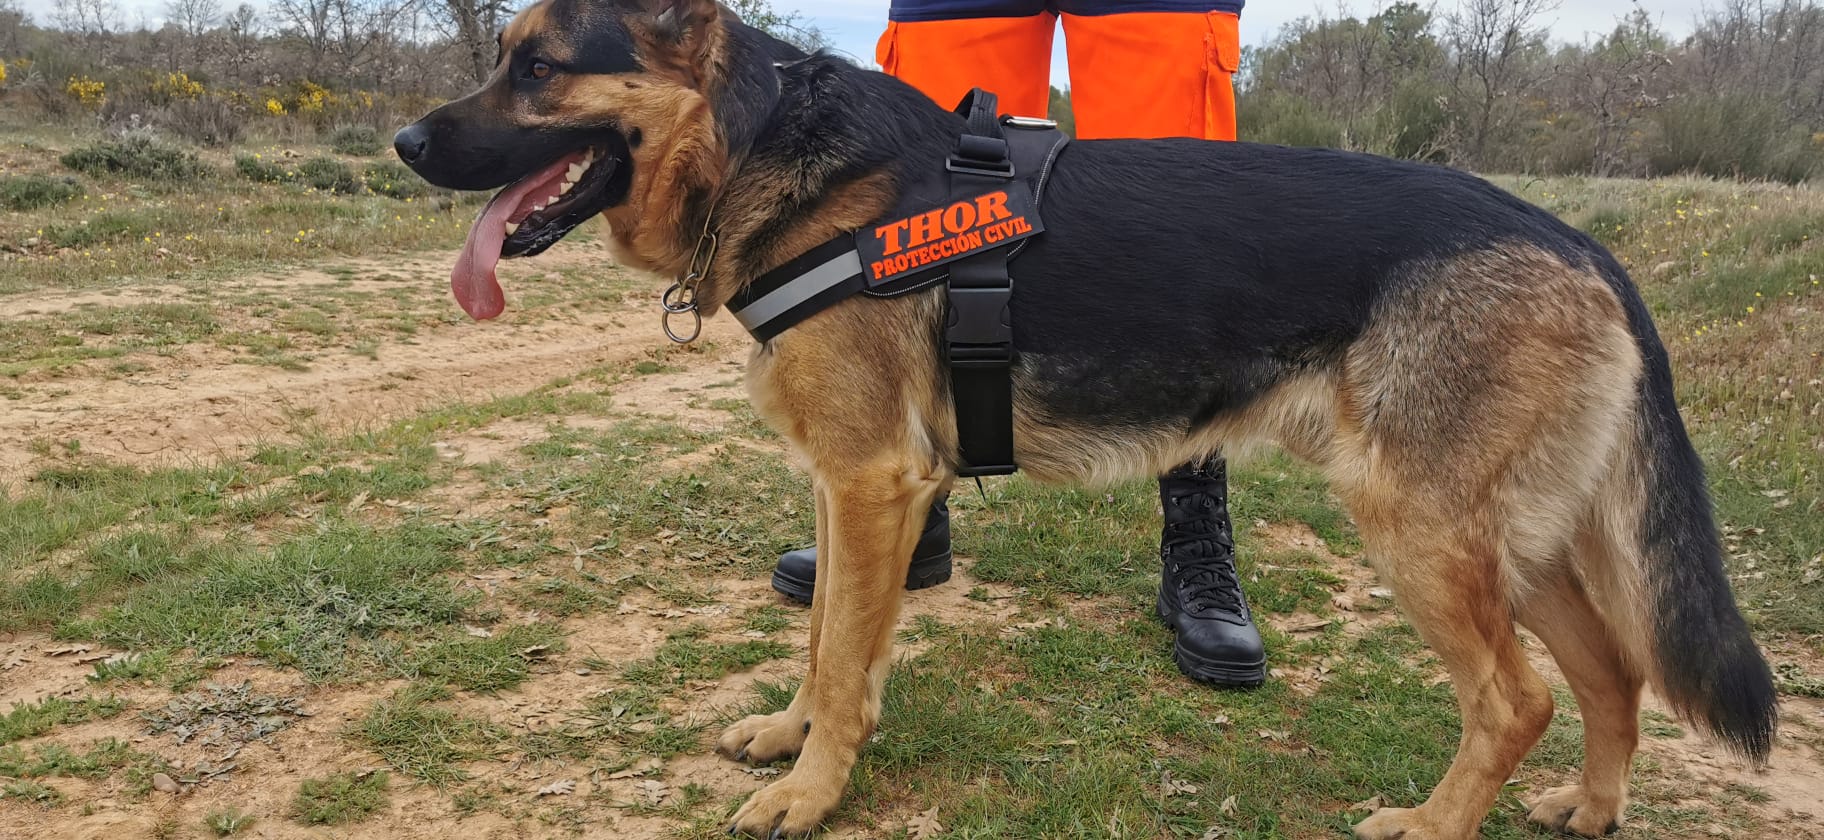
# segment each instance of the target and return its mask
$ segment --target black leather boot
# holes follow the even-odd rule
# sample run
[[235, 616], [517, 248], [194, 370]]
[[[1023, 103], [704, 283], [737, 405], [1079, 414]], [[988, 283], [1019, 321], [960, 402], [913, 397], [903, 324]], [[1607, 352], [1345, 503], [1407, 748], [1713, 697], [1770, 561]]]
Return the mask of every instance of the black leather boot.
[[[952, 575], [951, 535], [946, 498], [939, 498], [929, 510], [923, 531], [914, 549], [905, 587], [910, 591], [928, 588], [948, 581]], [[818, 550], [813, 546], [782, 554], [772, 578], [772, 588], [788, 598], [808, 604], [813, 598]]]
[[1255, 686], [1265, 681], [1266, 659], [1262, 641], [1240, 586], [1235, 564], [1232, 528], [1227, 508], [1226, 462], [1216, 457], [1205, 463], [1183, 465], [1159, 480], [1164, 517], [1161, 552], [1163, 571], [1157, 610], [1162, 620], [1175, 631], [1174, 659], [1182, 672], [1198, 681], [1223, 686]]

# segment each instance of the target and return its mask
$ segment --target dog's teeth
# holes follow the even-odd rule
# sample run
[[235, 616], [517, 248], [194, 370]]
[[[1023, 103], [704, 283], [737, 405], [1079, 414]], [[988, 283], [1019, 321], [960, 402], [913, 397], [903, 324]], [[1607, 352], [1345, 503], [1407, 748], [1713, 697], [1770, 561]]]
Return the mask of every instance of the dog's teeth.
[[534, 212], [543, 210], [546, 205], [546, 202], [539, 202], [534, 204], [533, 208]]
[[582, 175], [586, 170], [586, 163], [572, 163], [569, 167], [567, 181], [573, 183], [579, 180]]
[[506, 234], [510, 236], [516, 232], [519, 228], [521, 224], [514, 222], [507, 222], [504, 227]]

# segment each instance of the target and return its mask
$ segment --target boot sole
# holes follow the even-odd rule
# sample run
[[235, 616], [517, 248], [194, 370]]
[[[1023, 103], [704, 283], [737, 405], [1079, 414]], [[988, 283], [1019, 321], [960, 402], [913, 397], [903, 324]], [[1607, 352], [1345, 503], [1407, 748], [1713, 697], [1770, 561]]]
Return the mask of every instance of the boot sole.
[[[953, 574], [953, 555], [949, 552], [932, 557], [916, 559], [909, 569], [905, 587], [906, 591], [917, 591], [933, 587], [949, 581]], [[807, 581], [783, 574], [776, 569], [772, 577], [772, 588], [786, 598], [805, 604], [811, 603], [814, 595], [814, 581]]]
[[[1175, 664], [1184, 675], [1196, 681], [1214, 686], [1232, 688], [1253, 688], [1264, 684], [1267, 674], [1267, 662], [1265, 656], [1258, 663], [1238, 663], [1208, 659], [1185, 648], [1175, 638], [1173, 656]], [[1156, 615], [1171, 629], [1168, 610], [1162, 597], [1156, 603]]]

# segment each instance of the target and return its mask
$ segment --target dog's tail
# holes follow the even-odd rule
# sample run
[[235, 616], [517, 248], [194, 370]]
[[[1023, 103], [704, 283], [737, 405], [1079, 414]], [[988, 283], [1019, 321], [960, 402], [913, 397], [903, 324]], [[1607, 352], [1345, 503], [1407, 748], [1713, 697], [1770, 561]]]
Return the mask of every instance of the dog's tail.
[[1777, 718], [1777, 698], [1772, 676], [1737, 606], [1724, 568], [1723, 553], [1701, 463], [1678, 413], [1667, 355], [1636, 297], [1630, 319], [1645, 363], [1636, 407], [1632, 473], [1638, 524], [1626, 529], [1636, 532], [1639, 563], [1636, 600], [1640, 613], [1624, 623], [1646, 637], [1632, 640], [1631, 647], [1656, 666], [1657, 686], [1681, 717], [1702, 727], [1759, 765], [1770, 751]]

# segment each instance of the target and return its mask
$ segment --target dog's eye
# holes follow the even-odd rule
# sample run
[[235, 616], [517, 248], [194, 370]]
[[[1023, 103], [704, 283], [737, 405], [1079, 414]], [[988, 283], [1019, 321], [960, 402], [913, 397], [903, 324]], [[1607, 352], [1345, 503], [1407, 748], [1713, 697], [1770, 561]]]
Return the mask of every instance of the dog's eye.
[[547, 63], [542, 61], [534, 60], [529, 65], [526, 72], [527, 76], [534, 79], [544, 79], [548, 77], [552, 70], [551, 66]]

